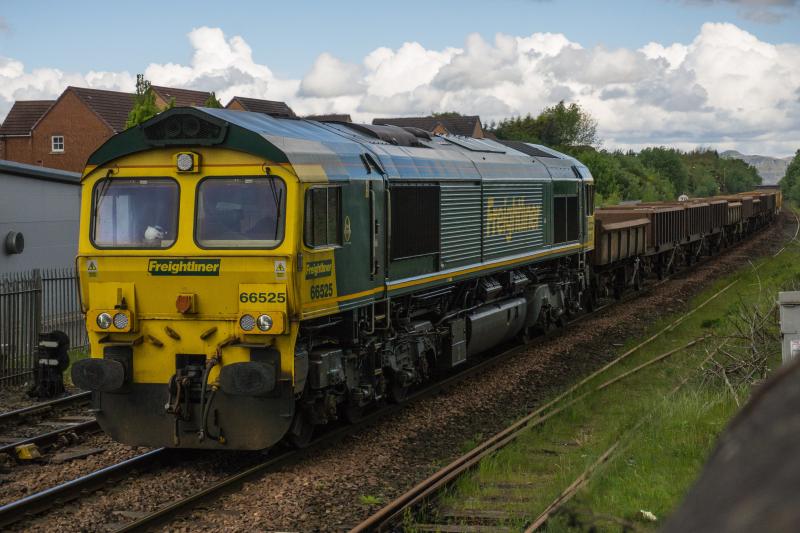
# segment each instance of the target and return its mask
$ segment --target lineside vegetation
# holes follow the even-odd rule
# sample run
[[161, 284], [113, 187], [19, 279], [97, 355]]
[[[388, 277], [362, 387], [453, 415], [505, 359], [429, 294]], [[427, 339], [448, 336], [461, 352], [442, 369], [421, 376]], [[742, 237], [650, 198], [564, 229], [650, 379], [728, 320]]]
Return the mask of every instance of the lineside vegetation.
[[701, 148], [688, 152], [666, 147], [648, 147], [639, 152], [602, 149], [597, 132], [597, 123], [588, 112], [576, 103], [566, 104], [562, 101], [554, 106], [546, 108], [537, 116], [513, 117], [488, 125], [487, 130], [501, 140], [514, 140], [545, 145], [574, 156], [588, 167], [595, 179], [598, 205], [609, 205], [628, 200], [655, 201], [676, 199], [684, 193], [695, 198], [751, 190], [762, 181], [755, 168], [741, 160], [722, 158], [716, 150]]
[[[545, 526], [548, 532], [657, 530], [675, 509], [698, 474], [718, 435], [760, 382], [780, 365], [780, 343], [775, 300], [779, 290], [798, 290], [800, 282], [795, 266], [800, 258], [800, 243], [792, 242], [780, 255], [746, 263], [738, 272], [722, 278], [687, 303], [687, 309], [692, 309], [738, 278], [735, 288], [722, 294], [671, 331], [624, 361], [611, 374], [595, 378], [602, 381], [622, 374], [651, 359], [696, 338], [709, 337], [694, 349], [683, 351], [573, 405], [482, 462], [474, 473], [459, 480], [440, 504], [441, 508], [474, 509], [506, 513], [510, 516], [536, 516], [606, 450], [621, 438], [620, 448], [610, 461], [601, 466], [583, 489]], [[622, 353], [674, 321], [678, 316], [665, 316], [640, 335], [617, 348]], [[524, 530], [527, 519], [507, 524]], [[688, 378], [687, 383], [671, 395], [677, 384]], [[496, 492], [497, 486], [517, 487]], [[475, 446], [474, 442], [465, 442], [464, 447]]]

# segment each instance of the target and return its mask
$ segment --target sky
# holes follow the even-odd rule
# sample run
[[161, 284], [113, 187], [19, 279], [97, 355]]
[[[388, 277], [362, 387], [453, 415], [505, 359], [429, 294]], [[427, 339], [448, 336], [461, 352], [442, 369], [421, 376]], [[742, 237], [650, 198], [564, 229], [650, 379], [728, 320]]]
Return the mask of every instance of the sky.
[[299, 114], [340, 112], [366, 122], [376, 117], [425, 115], [438, 110], [480, 115], [485, 122], [538, 112], [560, 100], [580, 103], [598, 122], [598, 132], [605, 149], [636, 149], [654, 144], [684, 148], [708, 147], [784, 157], [794, 154], [800, 143], [800, 0], [496, 0], [492, 1], [452, 0], [391, 2], [323, 0], [209, 2], [204, 0], [129, 3], [87, 0], [72, 3], [38, 0], [0, 0], [0, 119], [4, 118], [15, 100], [55, 98], [69, 85], [132, 91], [139, 72], [155, 84], [215, 91], [224, 104], [235, 95], [286, 101]]

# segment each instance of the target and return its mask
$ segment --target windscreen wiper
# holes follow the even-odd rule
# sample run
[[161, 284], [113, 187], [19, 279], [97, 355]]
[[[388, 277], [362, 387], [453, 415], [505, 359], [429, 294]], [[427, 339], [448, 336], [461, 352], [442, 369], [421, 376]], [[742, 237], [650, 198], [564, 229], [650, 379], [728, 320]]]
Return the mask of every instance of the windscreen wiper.
[[94, 224], [97, 219], [97, 211], [98, 211], [101, 199], [105, 195], [111, 183], [110, 177], [113, 173], [113, 169], [109, 169], [105, 177], [100, 180], [100, 184], [96, 192], [97, 192], [92, 208], [92, 223]]
[[276, 177], [269, 172], [269, 169], [267, 169], [267, 175], [270, 179], [270, 186], [276, 207], [275, 224], [275, 230], [273, 240], [277, 241], [279, 230], [279, 226], [281, 211], [282, 189], [280, 192], [278, 191], [275, 183]]

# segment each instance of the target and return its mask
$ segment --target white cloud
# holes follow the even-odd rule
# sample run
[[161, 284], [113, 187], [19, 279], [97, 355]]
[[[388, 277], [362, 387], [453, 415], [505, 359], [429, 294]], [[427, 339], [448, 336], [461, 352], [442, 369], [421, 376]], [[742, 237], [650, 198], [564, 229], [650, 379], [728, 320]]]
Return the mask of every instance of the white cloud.
[[[636, 148], [657, 143], [681, 147], [712, 146], [770, 155], [793, 154], [800, 142], [800, 45], [767, 43], [732, 24], [707, 23], [689, 43], [649, 43], [639, 49], [594, 47], [586, 48], [562, 34], [538, 33], [526, 36], [497, 35], [491, 42], [476, 34], [467, 36], [463, 46], [433, 50], [411, 41], [395, 49], [380, 47], [367, 54], [359, 65], [347, 63], [328, 53], [321, 53], [302, 79], [278, 78], [267, 65], [255, 62], [250, 46], [239, 36], [227, 37], [220, 28], [199, 27], [188, 34], [193, 52], [188, 64], [151, 64], [144, 69], [146, 77], [156, 84], [216, 91], [224, 104], [235, 95], [287, 101], [299, 114], [343, 112], [365, 121], [377, 116], [425, 114], [435, 111], [457, 110], [467, 114], [479, 114], [487, 121], [515, 115], [534, 114], [562, 99], [579, 102], [599, 121], [599, 132], [607, 147]], [[65, 73], [57, 69], [27, 70], [17, 59], [0, 57], [0, 117], [15, 99], [54, 98], [69, 84], [131, 91], [135, 77], [127, 72]]]
[[335, 97], [362, 93], [363, 88], [362, 77], [362, 69], [357, 65], [348, 64], [327, 53], [322, 53], [316, 60], [311, 70], [302, 80], [299, 90], [299, 95], [307, 97]]
[[669, 46], [664, 46], [659, 43], [651, 42], [638, 50], [650, 59], [657, 59], [662, 58], [667, 61], [672, 69], [678, 68], [684, 61], [688, 53], [688, 47], [679, 43], [674, 43]]

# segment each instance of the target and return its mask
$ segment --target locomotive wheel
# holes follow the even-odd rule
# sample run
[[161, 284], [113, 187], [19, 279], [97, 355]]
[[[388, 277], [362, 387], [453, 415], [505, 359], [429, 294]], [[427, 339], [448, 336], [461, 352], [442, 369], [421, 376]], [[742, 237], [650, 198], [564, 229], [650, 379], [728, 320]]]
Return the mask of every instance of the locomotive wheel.
[[306, 448], [311, 443], [314, 431], [314, 425], [311, 421], [309, 414], [304, 409], [298, 409], [295, 414], [288, 436], [289, 442], [295, 447], [299, 449]]

